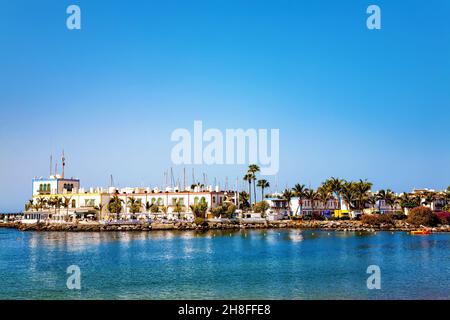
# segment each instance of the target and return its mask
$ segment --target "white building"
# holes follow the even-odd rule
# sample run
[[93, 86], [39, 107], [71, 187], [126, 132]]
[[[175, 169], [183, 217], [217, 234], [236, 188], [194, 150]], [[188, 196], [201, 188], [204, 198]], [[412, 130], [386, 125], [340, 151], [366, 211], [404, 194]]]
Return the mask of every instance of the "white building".
[[[52, 176], [48, 178], [36, 178], [32, 180], [32, 206], [24, 212], [24, 222], [33, 223], [42, 220], [48, 220], [56, 222], [70, 221], [75, 217], [82, 219], [89, 218], [93, 220], [107, 220], [146, 219], [150, 217], [164, 219], [190, 219], [194, 218], [189, 206], [202, 202], [207, 204], [208, 210], [222, 204], [228, 192], [220, 191], [218, 187], [214, 189], [210, 186], [206, 188], [195, 187], [194, 189], [187, 188], [182, 190], [167, 188], [163, 191], [156, 188], [135, 188], [129, 187], [120, 189], [114, 188], [93, 188], [85, 189], [80, 187], [80, 179], [66, 179], [60, 176]], [[113, 197], [117, 197], [122, 205], [122, 209], [119, 214], [108, 211], [108, 204]], [[132, 213], [131, 205], [133, 201], [138, 204], [137, 212]], [[181, 208], [181, 213], [174, 212], [174, 208]], [[152, 207], [158, 207], [158, 212], [153, 212]]]
[[313, 201], [305, 199], [300, 200], [298, 197], [292, 197], [288, 206], [287, 200], [280, 198], [266, 198], [265, 201], [267, 201], [269, 205], [268, 213], [277, 216], [278, 220], [282, 216], [288, 215], [290, 210], [291, 214], [295, 216], [312, 216], [313, 212], [316, 213], [323, 213], [330, 210], [334, 210], [338, 208], [338, 201], [335, 199], [331, 199], [325, 204], [319, 200], [315, 200]]

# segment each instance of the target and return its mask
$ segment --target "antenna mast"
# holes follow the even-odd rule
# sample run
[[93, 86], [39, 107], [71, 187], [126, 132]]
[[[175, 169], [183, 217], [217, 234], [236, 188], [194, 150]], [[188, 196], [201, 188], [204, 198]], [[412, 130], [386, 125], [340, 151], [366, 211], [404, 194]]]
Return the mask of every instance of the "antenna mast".
[[170, 184], [171, 188], [173, 188], [175, 183], [173, 174], [173, 170], [171, 166], [170, 171]]
[[50, 176], [52, 176], [52, 153], [50, 156], [50, 168], [49, 166], [50, 171], [49, 169]]
[[64, 180], [64, 176], [65, 162], [64, 150], [63, 148], [62, 155], [62, 159], [61, 157], [62, 163], [62, 177]]
[[238, 210], [239, 208], [239, 185], [238, 187], [239, 183], [239, 179], [237, 176], [236, 180], [236, 184], [235, 199], [235, 204], [237, 207]]

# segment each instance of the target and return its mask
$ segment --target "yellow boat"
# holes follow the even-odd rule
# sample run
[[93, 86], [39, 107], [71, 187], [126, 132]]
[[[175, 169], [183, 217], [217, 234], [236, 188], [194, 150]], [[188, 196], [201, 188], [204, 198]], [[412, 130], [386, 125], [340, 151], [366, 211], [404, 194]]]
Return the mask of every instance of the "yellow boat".
[[422, 230], [414, 230], [410, 232], [413, 235], [428, 235], [433, 233], [429, 230], [424, 229]]

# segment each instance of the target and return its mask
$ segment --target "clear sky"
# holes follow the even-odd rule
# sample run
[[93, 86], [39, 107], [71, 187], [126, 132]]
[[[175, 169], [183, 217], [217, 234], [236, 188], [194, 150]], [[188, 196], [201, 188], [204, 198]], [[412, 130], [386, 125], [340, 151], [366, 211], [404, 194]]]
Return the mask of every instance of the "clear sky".
[[[57, 158], [64, 147], [67, 159], [67, 175], [79, 177], [84, 186], [108, 186], [110, 173], [119, 186], [162, 185], [164, 171], [170, 167], [171, 133], [176, 128], [192, 129], [194, 120], [202, 120], [205, 128], [280, 128], [280, 169], [278, 177], [279, 190], [298, 182], [315, 187], [327, 177], [334, 176], [350, 179], [366, 178], [374, 184], [374, 189], [387, 188], [400, 192], [419, 187], [442, 189], [450, 184], [450, 2], [446, 0], [411, 1], [334, 1], [194, 0], [124, 1], [0, 0], [0, 211], [19, 210], [30, 197], [32, 177], [48, 175], [49, 155]], [[210, 183], [215, 177], [223, 183], [228, 175], [230, 182], [243, 175], [244, 166], [195, 166], [197, 178], [206, 171]], [[66, 27], [66, 7], [74, 3], [81, 7], [82, 30], [69, 31]], [[382, 30], [366, 29], [366, 8], [371, 4], [380, 5], [382, 12]], [[182, 173], [182, 167], [173, 166], [176, 177]], [[275, 177], [268, 177], [274, 187]]]

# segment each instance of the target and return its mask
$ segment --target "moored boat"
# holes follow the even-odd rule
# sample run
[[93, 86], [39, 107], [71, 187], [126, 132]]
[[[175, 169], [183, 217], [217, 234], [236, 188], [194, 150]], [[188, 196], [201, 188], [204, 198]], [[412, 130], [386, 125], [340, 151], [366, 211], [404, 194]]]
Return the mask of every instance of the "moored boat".
[[410, 232], [413, 235], [427, 235], [432, 234], [431, 230], [423, 229], [419, 230], [414, 230]]

